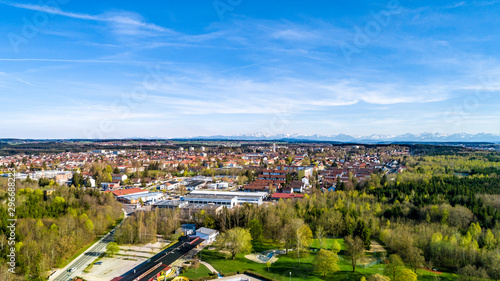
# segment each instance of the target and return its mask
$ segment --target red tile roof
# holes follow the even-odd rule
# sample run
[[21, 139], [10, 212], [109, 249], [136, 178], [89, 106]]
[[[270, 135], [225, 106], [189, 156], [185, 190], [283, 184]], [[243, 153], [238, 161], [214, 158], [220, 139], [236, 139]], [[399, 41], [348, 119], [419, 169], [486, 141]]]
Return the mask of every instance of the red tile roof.
[[303, 198], [304, 195], [302, 194], [297, 194], [279, 193], [274, 193], [271, 198], [278, 199], [282, 198], [283, 199]]
[[115, 196], [120, 196], [133, 194], [142, 192], [146, 192], [147, 191], [140, 188], [130, 188], [132, 189], [116, 190], [112, 192]]

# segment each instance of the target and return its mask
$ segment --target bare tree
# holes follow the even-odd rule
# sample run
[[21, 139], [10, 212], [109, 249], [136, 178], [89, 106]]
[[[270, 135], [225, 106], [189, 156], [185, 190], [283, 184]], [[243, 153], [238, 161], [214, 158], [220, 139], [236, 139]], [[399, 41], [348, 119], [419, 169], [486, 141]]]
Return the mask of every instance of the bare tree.
[[355, 272], [356, 264], [364, 255], [365, 254], [365, 250], [363, 242], [360, 237], [355, 236], [357, 237], [348, 236], [350, 237], [345, 237], [345, 243], [347, 255], [350, 257], [352, 266], [353, 268], [353, 272]]

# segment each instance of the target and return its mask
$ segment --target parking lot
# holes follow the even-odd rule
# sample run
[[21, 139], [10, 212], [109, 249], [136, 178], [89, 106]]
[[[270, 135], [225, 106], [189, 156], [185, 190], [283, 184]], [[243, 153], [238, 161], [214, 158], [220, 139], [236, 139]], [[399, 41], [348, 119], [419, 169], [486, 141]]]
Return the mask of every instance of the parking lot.
[[156, 243], [138, 246], [120, 246], [120, 252], [112, 258], [106, 257], [99, 260], [102, 261], [102, 265], [94, 265], [89, 271], [89, 273], [82, 273], [81, 277], [89, 281], [108, 281], [115, 277], [120, 276], [127, 272], [161, 251], [161, 248], [167, 246], [169, 241], [164, 241]]

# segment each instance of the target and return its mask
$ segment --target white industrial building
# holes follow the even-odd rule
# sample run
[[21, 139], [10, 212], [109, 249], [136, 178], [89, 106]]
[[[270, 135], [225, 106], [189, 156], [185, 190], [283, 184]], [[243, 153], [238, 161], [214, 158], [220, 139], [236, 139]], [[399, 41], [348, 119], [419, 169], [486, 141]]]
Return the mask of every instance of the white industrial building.
[[153, 193], [145, 193], [128, 195], [120, 196], [117, 199], [120, 201], [125, 202], [130, 204], [134, 204], [139, 202], [141, 201], [147, 204], [152, 204], [161, 200], [164, 199], [165, 195], [161, 192], [155, 192]]
[[205, 240], [204, 243], [208, 244], [215, 241], [217, 236], [219, 235], [219, 232], [216, 230], [211, 229], [203, 227], [202, 227], [198, 229], [197, 228], [195, 236], [197, 236]]
[[225, 206], [230, 209], [239, 204], [237, 202], [237, 197], [233, 196], [225, 195], [218, 195], [196, 194], [189, 194], [182, 197], [181, 196], [181, 201], [186, 201], [190, 204], [205, 204], [220, 205]]
[[231, 196], [236, 197], [237, 203], [239, 205], [246, 203], [261, 205], [266, 197], [268, 196], [268, 192], [242, 192], [220, 191], [213, 191], [199, 190], [195, 190], [197, 191], [193, 191], [189, 194], [194, 195], [210, 195]]

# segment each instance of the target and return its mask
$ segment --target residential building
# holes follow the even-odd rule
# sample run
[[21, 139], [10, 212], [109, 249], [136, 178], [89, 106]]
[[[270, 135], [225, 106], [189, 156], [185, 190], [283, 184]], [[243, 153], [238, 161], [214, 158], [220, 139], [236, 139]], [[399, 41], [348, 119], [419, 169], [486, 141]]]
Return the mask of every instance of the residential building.
[[112, 174], [111, 177], [112, 175], [112, 180], [116, 180], [123, 181], [127, 180], [128, 178], [126, 174]]

